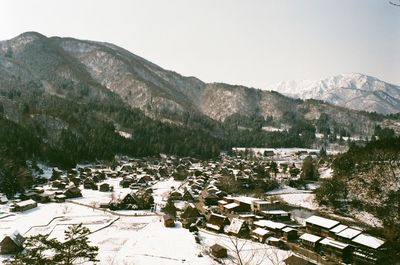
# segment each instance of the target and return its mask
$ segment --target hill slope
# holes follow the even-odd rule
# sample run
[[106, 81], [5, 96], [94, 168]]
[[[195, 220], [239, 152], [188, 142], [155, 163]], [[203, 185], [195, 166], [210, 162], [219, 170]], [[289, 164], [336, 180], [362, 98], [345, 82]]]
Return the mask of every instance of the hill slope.
[[[164, 152], [175, 154], [208, 157], [218, 154], [220, 149], [228, 149], [232, 146], [297, 146], [302, 147], [315, 145], [315, 132], [338, 135], [357, 135], [370, 138], [377, 123], [390, 124], [385, 117], [354, 111], [313, 100], [302, 101], [283, 96], [279, 93], [220, 83], [208, 84], [194, 77], [186, 77], [160, 67], [113, 44], [67, 38], [47, 37], [35, 32], [26, 32], [10, 40], [0, 42], [0, 115], [6, 129], [25, 131], [31, 134], [28, 139], [35, 139], [36, 147], [21, 147], [23, 135], [13, 139], [14, 146], [25, 150], [28, 156], [50, 158], [56, 162], [70, 163], [84, 159], [109, 158], [116, 153], [125, 153], [133, 155], [146, 155]], [[266, 132], [260, 129], [265, 126], [283, 127], [290, 130], [282, 132]]]

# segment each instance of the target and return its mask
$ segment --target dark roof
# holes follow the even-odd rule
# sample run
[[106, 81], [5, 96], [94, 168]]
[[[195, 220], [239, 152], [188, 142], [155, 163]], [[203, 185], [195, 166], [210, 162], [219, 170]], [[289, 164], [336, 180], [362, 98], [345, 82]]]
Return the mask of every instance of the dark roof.
[[216, 252], [218, 252], [222, 250], [226, 250], [226, 248], [218, 244], [215, 244], [211, 246], [211, 249]]
[[198, 211], [194, 205], [189, 204], [185, 209], [183, 213], [181, 214], [181, 218], [190, 218], [199, 217], [200, 215], [199, 211]]
[[11, 235], [5, 237], [5, 238], [8, 237], [13, 241], [16, 246], [21, 247], [23, 246], [23, 241], [24, 243], [25, 239], [18, 231], [14, 231]]
[[283, 261], [286, 263], [284, 264], [289, 265], [315, 265], [315, 263], [310, 262], [304, 259], [294, 255], [292, 255]]

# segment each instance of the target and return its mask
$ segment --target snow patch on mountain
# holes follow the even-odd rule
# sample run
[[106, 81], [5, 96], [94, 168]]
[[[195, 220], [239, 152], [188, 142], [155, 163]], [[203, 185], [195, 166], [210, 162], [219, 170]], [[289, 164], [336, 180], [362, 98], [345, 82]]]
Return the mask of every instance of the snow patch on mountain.
[[313, 99], [322, 100], [332, 104], [357, 110], [373, 111], [384, 114], [400, 112], [400, 86], [393, 85], [367, 75], [356, 73], [338, 75], [315, 81], [309, 80], [280, 82], [267, 88], [270, 90], [274, 90], [285, 95], [295, 98], [308, 99]]

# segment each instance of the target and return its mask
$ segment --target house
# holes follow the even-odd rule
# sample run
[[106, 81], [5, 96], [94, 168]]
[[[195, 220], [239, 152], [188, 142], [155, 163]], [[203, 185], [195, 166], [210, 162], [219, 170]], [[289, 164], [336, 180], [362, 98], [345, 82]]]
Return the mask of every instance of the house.
[[104, 192], [108, 192], [112, 190], [109, 184], [107, 183], [102, 183], [99, 188], [99, 191]]
[[82, 197], [82, 194], [80, 189], [76, 187], [71, 187], [67, 189], [64, 193], [64, 194], [66, 197], [67, 198], [75, 198]]
[[98, 190], [98, 188], [95, 182], [92, 178], [86, 178], [83, 182], [84, 189], [87, 189]]
[[167, 227], [175, 227], [175, 220], [173, 216], [166, 214], [164, 215], [163, 216], [164, 226]]
[[272, 236], [274, 233], [268, 230], [261, 228], [257, 228], [251, 232], [251, 237], [255, 240], [261, 243], [264, 243], [268, 237]]
[[182, 193], [177, 190], [174, 190], [170, 192], [169, 197], [170, 199], [175, 200], [182, 200]]
[[27, 200], [15, 203], [10, 209], [11, 211], [16, 212], [20, 212], [35, 208], [37, 207], [37, 202], [31, 199], [30, 199], [28, 200]]
[[1, 242], [0, 243], [0, 254], [14, 254], [23, 250], [23, 243], [25, 239], [19, 232], [16, 231], [10, 235], [5, 236]]
[[209, 206], [214, 205], [218, 205], [218, 201], [220, 200], [219, 196], [215, 194], [208, 194], [203, 197], [204, 201], [205, 204]]
[[224, 230], [225, 225], [226, 225], [230, 224], [229, 220], [226, 216], [218, 214], [212, 213], [211, 214], [206, 224], [206, 227], [217, 232], [223, 232]]
[[276, 209], [279, 207], [280, 203], [279, 201], [275, 201], [271, 202], [262, 200], [254, 200], [252, 203], [252, 208], [253, 212], [257, 214], [258, 213], [264, 211], [268, 211]]
[[191, 189], [186, 189], [182, 197], [183, 200], [189, 202], [193, 202], [197, 201], [198, 197], [195, 195]]
[[328, 237], [331, 229], [340, 224], [338, 221], [333, 220], [326, 218], [314, 215], [305, 220], [306, 224], [306, 232], [309, 233], [315, 234], [324, 237]]
[[283, 234], [283, 238], [284, 237], [286, 241], [293, 241], [297, 239], [298, 237], [298, 231], [295, 229], [290, 227], [286, 227], [282, 229]]
[[315, 263], [313, 263], [300, 257], [293, 255], [290, 256], [284, 260], [285, 264], [288, 265], [315, 265]]
[[317, 251], [319, 248], [319, 242], [323, 239], [320, 237], [312, 234], [306, 233], [305, 233], [299, 237], [301, 244], [304, 248], [306, 248], [310, 250]]
[[227, 249], [224, 247], [218, 244], [215, 244], [210, 247], [210, 251], [213, 256], [217, 258], [226, 258], [227, 256]]
[[350, 263], [352, 259], [352, 248], [353, 247], [348, 244], [329, 238], [325, 238], [319, 242], [320, 244], [320, 252], [327, 256], [332, 260], [338, 262]]
[[223, 210], [224, 212], [233, 214], [234, 213], [240, 212], [240, 205], [238, 203], [234, 202], [226, 204], [223, 206]]
[[362, 233], [357, 236], [351, 240], [351, 244], [355, 246], [355, 249], [353, 253], [353, 262], [356, 264], [379, 264], [379, 260], [378, 257], [380, 252], [385, 248], [385, 241], [381, 239], [367, 234]]
[[120, 205], [124, 206], [133, 205], [137, 205], [137, 201], [135, 197], [135, 195], [132, 191], [131, 193], [126, 194], [119, 202]]
[[201, 218], [201, 215], [193, 203], [189, 203], [184, 210], [180, 217], [182, 220], [182, 226], [186, 228], [190, 226], [190, 224], [195, 223], [200, 216]]
[[260, 220], [253, 222], [254, 226], [259, 227], [272, 231], [275, 235], [280, 237], [281, 236], [283, 235], [283, 231], [282, 230], [288, 225], [281, 223], [268, 220]]
[[271, 210], [267, 211], [263, 211], [259, 212], [261, 215], [268, 219], [278, 221], [290, 221], [291, 214], [289, 212], [281, 210]]
[[230, 225], [229, 226], [226, 231], [228, 234], [240, 237], [244, 237], [248, 236], [249, 232], [249, 228], [245, 220], [240, 219], [236, 218], [233, 218]]
[[235, 204], [236, 203], [240, 205], [239, 206], [236, 210], [236, 212], [251, 212], [252, 210], [253, 201], [259, 200], [258, 199], [251, 197], [247, 197], [241, 196], [243, 197], [237, 197], [233, 199]]
[[63, 194], [58, 194], [60, 195], [55, 195], [54, 197], [54, 201], [60, 203], [61, 203], [65, 202], [66, 198], [67, 197]]
[[278, 238], [271, 236], [267, 238], [265, 242], [270, 245], [273, 246], [280, 248], [281, 247], [285, 244], [283, 241]]

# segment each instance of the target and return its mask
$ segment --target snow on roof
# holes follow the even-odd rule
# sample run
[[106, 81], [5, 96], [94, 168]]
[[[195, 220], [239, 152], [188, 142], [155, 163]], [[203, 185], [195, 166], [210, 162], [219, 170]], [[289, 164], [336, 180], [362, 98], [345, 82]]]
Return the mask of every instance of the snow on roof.
[[265, 236], [264, 235], [272, 233], [271, 231], [261, 228], [257, 228], [251, 232], [253, 232], [253, 233], [261, 236]]
[[259, 200], [259, 199], [251, 197], [239, 196], [241, 197], [234, 197], [233, 199], [239, 202], [247, 204], [252, 204], [253, 201]]
[[339, 249], [343, 249], [349, 246], [349, 244], [348, 244], [334, 240], [330, 238], [325, 238], [319, 242], [324, 245], [329, 245], [331, 246]]
[[268, 220], [261, 220], [254, 222], [254, 225], [260, 227], [267, 227], [271, 229], [282, 229], [287, 226], [286, 225], [286, 224], [275, 222]]
[[344, 230], [339, 233], [337, 233], [337, 235], [344, 238], [351, 239], [362, 233], [362, 231], [351, 228], [348, 228]]
[[268, 236], [267, 241], [276, 241], [277, 242], [281, 240], [275, 237], [271, 237], [273, 236], [269, 237]]
[[342, 224], [338, 224], [340, 225], [336, 226], [329, 231], [332, 232], [336, 234], [346, 229], [347, 228], [349, 227], [347, 226]]
[[290, 214], [286, 211], [280, 210], [271, 210], [269, 211], [263, 211], [263, 213], [272, 215], [276, 215], [287, 216]]
[[229, 232], [233, 232], [231, 233], [237, 234], [239, 233], [242, 227], [245, 222], [246, 221], [237, 218], [233, 218], [231, 223], [227, 230]]
[[34, 200], [30, 199], [29, 200], [21, 201], [22, 202], [18, 202], [15, 204], [19, 207], [24, 207], [32, 204], [36, 204], [36, 202]]
[[351, 240], [354, 242], [371, 248], [376, 249], [383, 245], [385, 242], [382, 240], [378, 238], [365, 234], [359, 234], [358, 236]]
[[225, 205], [224, 204], [224, 208], [229, 209], [227, 210], [233, 209], [241, 205], [237, 204], [238, 203], [230, 203]]
[[257, 200], [252, 202], [255, 204], [260, 204], [258, 205], [265, 204], [272, 204], [272, 202], [261, 200]]
[[312, 234], [306, 233], [304, 233], [301, 237], [300, 235], [300, 239], [303, 240], [315, 243], [316, 242], [320, 240], [322, 238], [320, 237]]
[[281, 230], [284, 232], [297, 231], [297, 230], [291, 227], [285, 227], [285, 228]]
[[209, 229], [218, 230], [216, 231], [220, 230], [220, 226], [208, 223], [206, 223], [206, 227], [211, 228]]
[[308, 223], [312, 224], [325, 228], [330, 229], [339, 224], [339, 222], [334, 220], [329, 219], [314, 215], [310, 217], [305, 220], [307, 224]]

